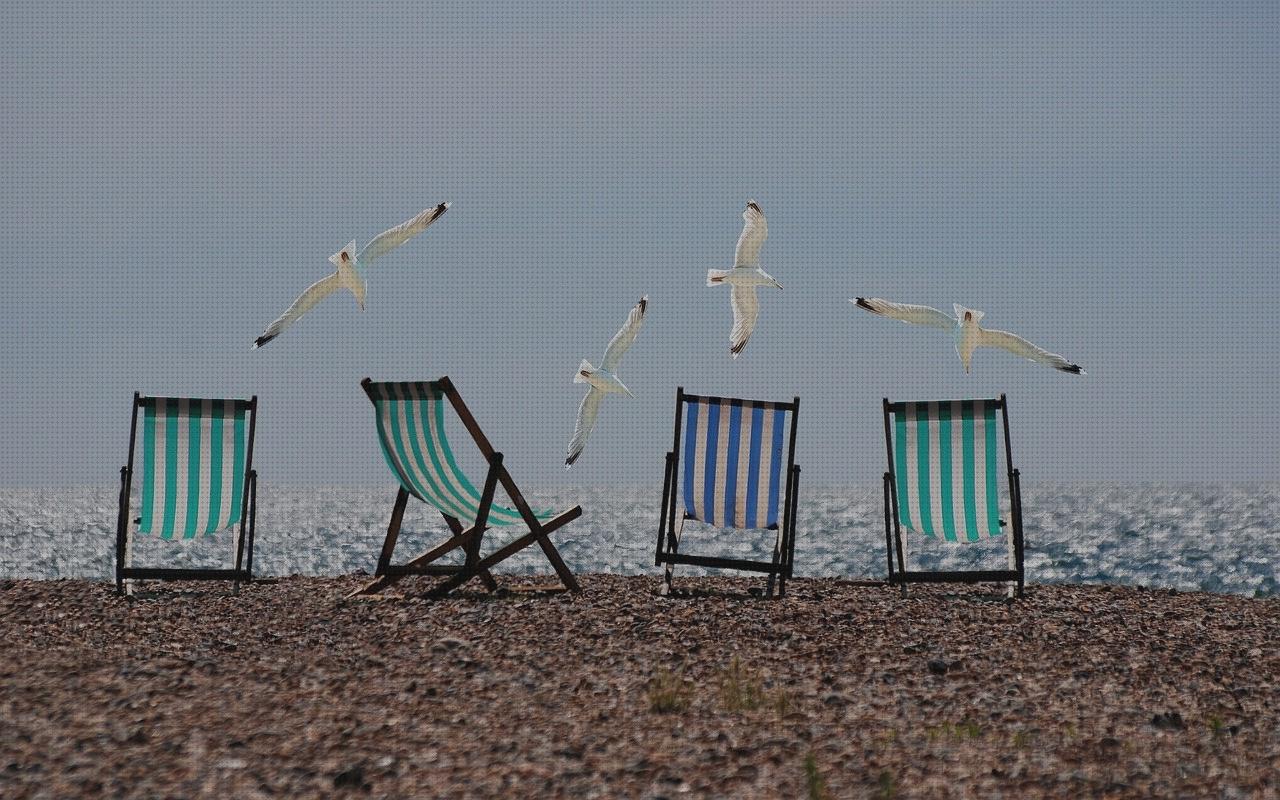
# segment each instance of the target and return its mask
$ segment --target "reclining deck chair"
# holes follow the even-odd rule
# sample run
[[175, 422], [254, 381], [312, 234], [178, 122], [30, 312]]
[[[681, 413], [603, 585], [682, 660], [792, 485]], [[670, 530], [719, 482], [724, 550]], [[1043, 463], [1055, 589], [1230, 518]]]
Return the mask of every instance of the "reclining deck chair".
[[[1022, 597], [1024, 582], [1022, 514], [1019, 471], [1012, 467], [1006, 396], [996, 399], [893, 403], [884, 398], [883, 408], [889, 470], [884, 475], [885, 520], [889, 583], [900, 584], [905, 595], [907, 582], [1008, 582]], [[998, 498], [997, 410], [1002, 415], [1012, 534], [1007, 539], [1007, 568], [1002, 570], [914, 571], [907, 569], [907, 531], [960, 544], [1004, 534]]]
[[[772, 596], [776, 578], [779, 598], [785, 594], [785, 581], [792, 576], [796, 506], [800, 468], [794, 462], [794, 456], [799, 397], [790, 402], [770, 402], [685, 394], [682, 387], [677, 390], [673, 449], [667, 454], [655, 560], [656, 566], [665, 566], [663, 593], [670, 593], [675, 564], [683, 564], [768, 573], [766, 596]], [[771, 561], [762, 561], [682, 553], [679, 548], [686, 519], [724, 528], [777, 530]], [[677, 509], [677, 497], [682, 498], [683, 509]], [[682, 423], [685, 429], [682, 448]]]
[[[258, 400], [148, 397], [134, 393], [128, 462], [121, 470], [116, 549], [116, 590], [122, 594], [132, 590], [132, 580], [231, 580], [236, 592], [240, 582], [251, 582], [256, 503], [257, 474], [251, 467]], [[133, 533], [154, 534], [165, 540], [191, 540], [202, 534], [213, 534], [239, 524], [234, 541], [234, 569], [133, 567]], [[139, 409], [142, 413], [140, 512], [130, 525], [130, 503], [133, 483]]]
[[[432, 574], [449, 576], [430, 591], [431, 596], [441, 596], [479, 576], [490, 590], [498, 588], [489, 568], [536, 542], [542, 549], [565, 588], [576, 593], [581, 588], [550, 541], [549, 534], [582, 514], [580, 505], [558, 514], [531, 509], [504, 465], [502, 454], [494, 450], [447, 376], [437, 381], [376, 383], [367, 378], [360, 383], [374, 406], [378, 435], [384, 458], [400, 484], [373, 581], [352, 594], [374, 594], [408, 575]], [[406, 504], [410, 495], [440, 511], [452, 534], [447, 541], [400, 566], [391, 563]], [[444, 405], [447, 400], [489, 464], [480, 492], [459, 467], [446, 437]], [[530, 531], [484, 558], [479, 557], [483, 534], [487, 527], [525, 524]], [[461, 547], [466, 558], [462, 565], [436, 564], [439, 559]], [[494, 503], [494, 494], [499, 483], [517, 508], [511, 509]]]

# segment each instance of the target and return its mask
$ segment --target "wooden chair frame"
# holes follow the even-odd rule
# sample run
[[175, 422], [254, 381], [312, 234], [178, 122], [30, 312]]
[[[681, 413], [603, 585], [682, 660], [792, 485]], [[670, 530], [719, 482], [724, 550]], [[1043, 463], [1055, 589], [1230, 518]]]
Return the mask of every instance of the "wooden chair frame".
[[[127, 464], [121, 468], [116, 543], [115, 576], [118, 595], [125, 595], [127, 590], [125, 580], [229, 580], [233, 582], [233, 592], [238, 592], [239, 584], [253, 582], [253, 551], [256, 521], [256, 502], [257, 472], [252, 467], [257, 409], [257, 395], [248, 400], [235, 400], [237, 406], [248, 410], [248, 433], [246, 447], [245, 479], [241, 504], [241, 515], [238, 526], [235, 565], [233, 569], [133, 567], [124, 565], [129, 533], [129, 517], [138, 414], [146, 398], [134, 392]], [[189, 402], [203, 402], [198, 398], [190, 398]]]
[[[671, 593], [674, 565], [682, 564], [765, 573], [769, 576], [765, 595], [772, 598], [775, 579], [778, 585], [778, 598], [784, 597], [786, 580], [792, 577], [795, 540], [795, 523], [800, 467], [794, 463], [799, 397], [790, 402], [767, 402], [686, 394], [680, 386], [676, 394], [676, 406], [672, 450], [666, 454], [662, 497], [655, 555], [655, 566], [665, 566], [664, 593]], [[728, 407], [750, 404], [760, 407], [789, 410], [790, 416], [783, 509], [778, 523], [766, 529], [779, 531], [771, 562], [681, 553], [679, 549], [684, 520], [691, 518], [679, 508], [679, 454], [681, 450], [682, 423], [686, 404], [715, 400]]]
[[[582, 514], [581, 506], [576, 506], [545, 522], [539, 522], [503, 462], [503, 454], [494, 449], [450, 380], [447, 376], [431, 383], [432, 388], [443, 393], [489, 465], [476, 519], [466, 528], [463, 521], [441, 512], [452, 535], [448, 540], [402, 564], [393, 564], [392, 560], [404, 513], [410, 494], [403, 486], [399, 488], [373, 581], [353, 592], [352, 596], [375, 594], [409, 575], [437, 575], [448, 576], [429, 591], [429, 596], [440, 597], [478, 576], [492, 592], [498, 585], [490, 571], [491, 567], [537, 542], [566, 590], [577, 593], [581, 587], [549, 539], [550, 534]], [[496, 489], [499, 483], [509, 496], [530, 531], [485, 557], [479, 555]], [[461, 548], [465, 558], [462, 565], [436, 564], [439, 559]], [[376, 402], [371, 379], [366, 378], [360, 383], [372, 402]]]
[[1010, 526], [1014, 553], [1015, 568], [1000, 570], [908, 570], [898, 509], [891, 415], [904, 409], [907, 403], [882, 400], [888, 462], [888, 471], [883, 475], [884, 492], [887, 559], [889, 585], [899, 584], [905, 597], [908, 583], [958, 583], [1005, 582], [1016, 583], [1016, 596], [1023, 597], [1025, 582], [1024, 547], [1020, 479], [1020, 472], [1013, 467], [1009, 430], [1007, 397], [1002, 393], [998, 399], [985, 401], [995, 405], [1001, 412], [1011, 512]]

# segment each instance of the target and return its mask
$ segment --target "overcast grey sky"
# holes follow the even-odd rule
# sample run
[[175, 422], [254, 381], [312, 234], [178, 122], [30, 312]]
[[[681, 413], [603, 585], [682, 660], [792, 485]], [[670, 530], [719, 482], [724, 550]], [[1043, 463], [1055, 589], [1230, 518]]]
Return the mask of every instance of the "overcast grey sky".
[[[676, 389], [764, 398], [802, 397], [798, 457], [808, 482], [877, 486], [885, 462], [879, 400], [1010, 395], [1015, 458], [1028, 481], [1278, 479], [1277, 391], [1280, 229], [1280, 16], [1275, 3], [718, 3], [394, 4], [22, 3], [0, 9], [0, 86], [5, 278], [0, 296], [0, 486], [113, 483], [125, 456], [131, 393], [261, 396], [257, 462], [264, 484], [389, 484], [359, 379], [452, 378], [523, 484], [653, 482], [656, 504]], [[986, 324], [1013, 330], [1086, 366], [1080, 379], [986, 350], [967, 376], [945, 336], [872, 317], [846, 302], [859, 294], [947, 308], [955, 301], [987, 311]], [[365, 314], [346, 295], [330, 299], [260, 352], [249, 342], [328, 266], [327, 255], [445, 199], [455, 205], [428, 233], [372, 267]], [[742, 359], [730, 361], [728, 293], [704, 287], [706, 268], [729, 266], [747, 198], [762, 204], [771, 229], [761, 262], [787, 288], [761, 294], [761, 322]], [[568, 475], [560, 468], [583, 388], [570, 382], [580, 358], [597, 359], [632, 305], [647, 292], [651, 311], [620, 372], [636, 398], [608, 397], [588, 449]]]

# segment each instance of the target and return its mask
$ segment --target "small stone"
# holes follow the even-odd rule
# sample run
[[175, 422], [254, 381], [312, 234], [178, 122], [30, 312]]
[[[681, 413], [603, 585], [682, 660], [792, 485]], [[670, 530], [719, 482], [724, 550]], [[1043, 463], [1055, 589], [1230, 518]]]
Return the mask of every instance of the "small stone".
[[928, 670], [931, 674], [938, 675], [945, 675], [947, 672], [950, 666], [947, 662], [941, 659], [930, 659], [927, 663]]
[[444, 637], [434, 642], [431, 648], [434, 651], [439, 652], [450, 651], [469, 647], [470, 643], [463, 639], [455, 637]]
[[1184, 729], [1185, 725], [1182, 717], [1179, 712], [1173, 711], [1155, 714], [1151, 724], [1158, 729], [1165, 730], [1179, 730]]
[[335, 788], [353, 788], [358, 789], [369, 788], [364, 779], [364, 772], [362, 764], [356, 764], [336, 774], [333, 779], [333, 784]]

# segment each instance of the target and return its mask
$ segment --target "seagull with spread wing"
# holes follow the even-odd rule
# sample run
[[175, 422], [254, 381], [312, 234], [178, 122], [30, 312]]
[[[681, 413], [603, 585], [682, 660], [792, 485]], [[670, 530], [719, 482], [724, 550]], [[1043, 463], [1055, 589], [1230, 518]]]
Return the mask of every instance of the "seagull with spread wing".
[[272, 322], [253, 344], [253, 349], [259, 348], [276, 337], [322, 300], [337, 291], [346, 289], [352, 292], [361, 311], [365, 308], [366, 283], [362, 269], [376, 259], [397, 248], [424, 231], [450, 207], [447, 202], [425, 210], [409, 220], [380, 234], [372, 240], [357, 255], [355, 239], [351, 241], [338, 252], [328, 258], [337, 270], [306, 289], [281, 316]]
[[979, 324], [985, 312], [966, 308], [958, 304], [953, 305], [955, 318], [929, 306], [894, 303], [882, 299], [858, 297], [849, 301], [870, 312], [907, 323], [928, 326], [951, 332], [956, 336], [955, 348], [968, 374], [973, 352], [978, 347], [993, 347], [1003, 349], [1028, 360], [1071, 374], [1085, 374], [1081, 367], [1056, 354], [1051, 353], [1014, 334], [1002, 330], [984, 329]]
[[622, 393], [633, 397], [631, 391], [616, 377], [616, 371], [621, 358], [633, 343], [642, 324], [647, 307], [647, 294], [631, 310], [626, 321], [610, 342], [605, 352], [601, 367], [596, 369], [586, 359], [582, 360], [573, 379], [573, 383], [587, 383], [590, 387], [583, 399], [578, 412], [574, 433], [568, 448], [565, 464], [566, 469], [573, 465], [581, 454], [594, 427], [601, 401], [606, 393]]
[[734, 323], [730, 336], [730, 352], [735, 359], [740, 355], [752, 333], [759, 315], [759, 303], [756, 294], [756, 286], [772, 286], [781, 289], [781, 285], [771, 276], [759, 268], [759, 252], [767, 236], [767, 224], [765, 216], [760, 207], [754, 200], [749, 200], [742, 216], [745, 223], [736, 246], [734, 268], [730, 270], [708, 270], [706, 283], [709, 287], [727, 283], [731, 286], [731, 303], [734, 315]]

